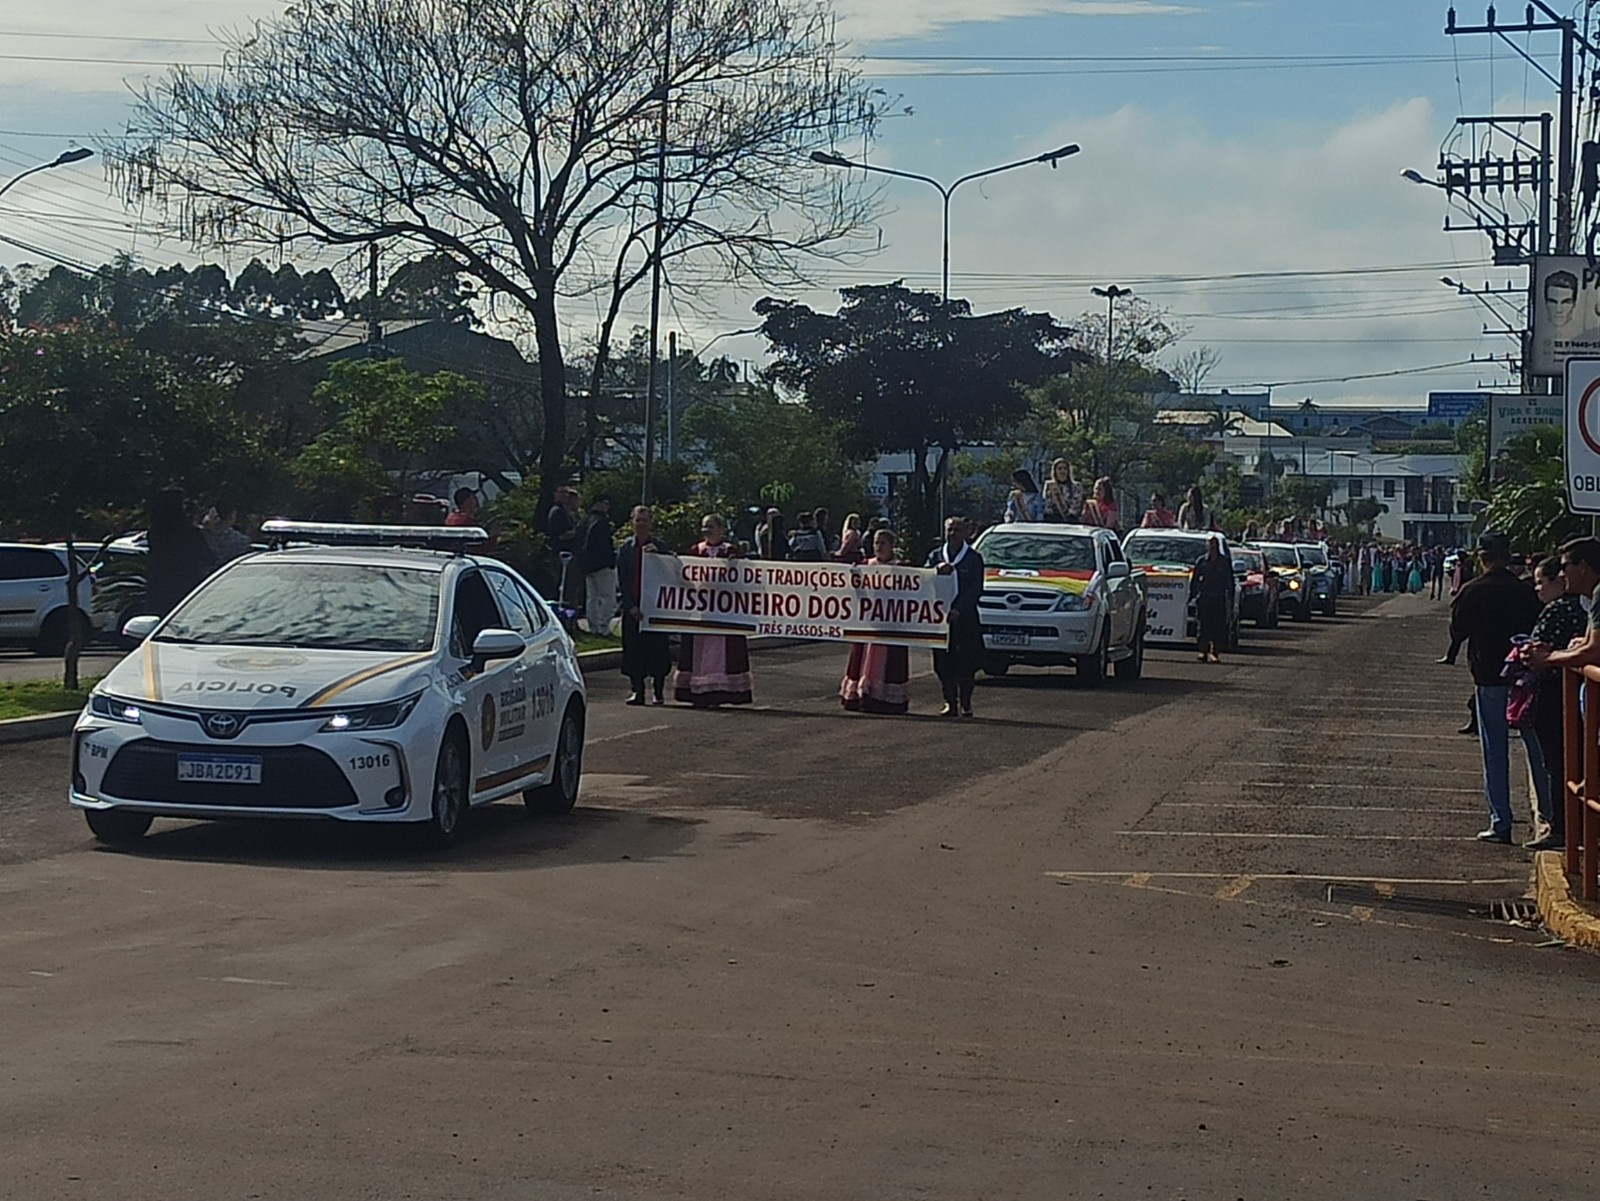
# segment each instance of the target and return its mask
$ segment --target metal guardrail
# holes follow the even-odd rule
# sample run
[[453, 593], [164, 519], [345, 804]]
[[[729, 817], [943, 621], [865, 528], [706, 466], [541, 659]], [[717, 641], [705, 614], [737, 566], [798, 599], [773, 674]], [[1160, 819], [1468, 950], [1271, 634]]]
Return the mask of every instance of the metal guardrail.
[[1568, 875], [1581, 878], [1582, 896], [1585, 901], [1600, 901], [1600, 668], [1589, 667], [1564, 671], [1563, 740], [1564, 761], [1562, 799], [1565, 809], [1565, 869]]

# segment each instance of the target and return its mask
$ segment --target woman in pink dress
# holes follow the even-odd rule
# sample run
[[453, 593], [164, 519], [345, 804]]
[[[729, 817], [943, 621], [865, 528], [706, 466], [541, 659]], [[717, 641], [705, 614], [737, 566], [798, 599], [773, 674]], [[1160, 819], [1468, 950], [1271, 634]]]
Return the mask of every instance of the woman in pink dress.
[[[858, 643], [852, 645], [845, 675], [840, 688], [841, 703], [845, 710], [876, 714], [905, 714], [909, 708], [909, 652], [908, 647]], [[896, 564], [894, 532], [881, 528], [874, 537], [874, 557], [867, 562], [873, 565]]]
[[[742, 635], [694, 634], [682, 636], [675, 683], [675, 700], [700, 708], [752, 703], [753, 693], [747, 639]], [[709, 513], [702, 521], [702, 540], [684, 553], [695, 557], [740, 558], [739, 548], [726, 541], [726, 524], [721, 516]]]

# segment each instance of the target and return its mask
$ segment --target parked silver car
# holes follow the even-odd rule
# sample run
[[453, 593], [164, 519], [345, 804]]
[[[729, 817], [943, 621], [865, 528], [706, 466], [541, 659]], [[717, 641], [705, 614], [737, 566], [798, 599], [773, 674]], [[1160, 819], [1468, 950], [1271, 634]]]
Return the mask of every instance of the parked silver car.
[[[57, 656], [64, 652], [69, 632], [68, 588], [70, 584], [66, 549], [19, 543], [0, 543], [0, 644], [29, 645], [40, 655]], [[94, 583], [86, 570], [79, 579], [77, 607], [84, 620], [86, 634], [92, 605]]]

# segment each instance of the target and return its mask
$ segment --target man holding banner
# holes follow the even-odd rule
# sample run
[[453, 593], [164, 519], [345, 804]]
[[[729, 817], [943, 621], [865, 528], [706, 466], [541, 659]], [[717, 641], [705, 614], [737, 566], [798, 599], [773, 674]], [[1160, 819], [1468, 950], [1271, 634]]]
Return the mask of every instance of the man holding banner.
[[929, 555], [926, 566], [954, 580], [956, 589], [948, 611], [949, 637], [946, 649], [935, 649], [933, 653], [934, 667], [944, 694], [943, 716], [973, 717], [972, 701], [976, 674], [982, 660], [984, 645], [978, 605], [984, 586], [984, 567], [982, 557], [967, 541], [967, 525], [964, 518], [952, 516], [945, 521], [945, 542]]

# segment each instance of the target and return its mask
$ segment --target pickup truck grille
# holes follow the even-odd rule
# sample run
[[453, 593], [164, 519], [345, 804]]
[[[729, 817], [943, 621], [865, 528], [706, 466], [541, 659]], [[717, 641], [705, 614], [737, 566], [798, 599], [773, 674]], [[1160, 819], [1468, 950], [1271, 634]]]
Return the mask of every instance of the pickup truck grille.
[[1042, 613], [1052, 611], [1063, 593], [1053, 591], [1029, 591], [1017, 589], [986, 591], [979, 599], [979, 609], [988, 614], [997, 616], [1008, 612], [1017, 613]]

